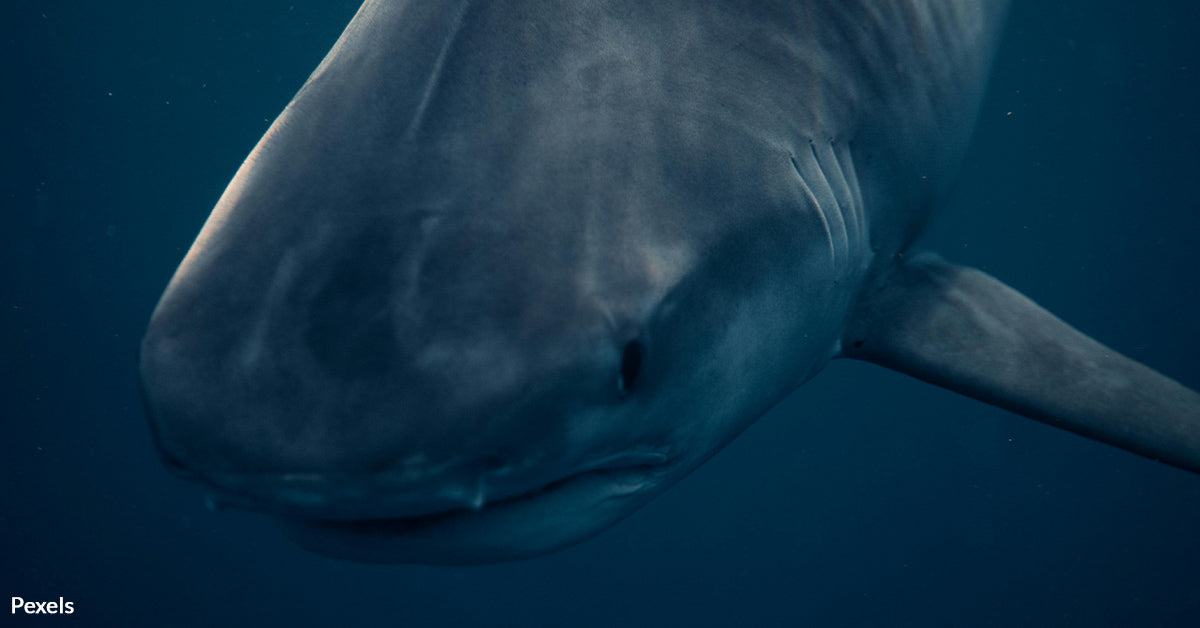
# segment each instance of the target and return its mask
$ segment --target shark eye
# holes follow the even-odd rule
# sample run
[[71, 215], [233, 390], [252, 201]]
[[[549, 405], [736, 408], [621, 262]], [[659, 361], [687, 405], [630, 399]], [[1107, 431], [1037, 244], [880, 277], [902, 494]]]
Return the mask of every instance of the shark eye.
[[644, 350], [642, 344], [637, 340], [631, 340], [625, 346], [622, 355], [618, 384], [618, 391], [621, 396], [627, 395], [631, 392], [640, 372], [642, 363]]

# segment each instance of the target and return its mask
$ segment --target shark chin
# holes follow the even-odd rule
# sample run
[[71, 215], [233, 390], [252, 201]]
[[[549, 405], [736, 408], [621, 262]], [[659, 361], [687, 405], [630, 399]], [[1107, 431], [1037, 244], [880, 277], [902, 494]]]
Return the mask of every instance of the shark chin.
[[283, 516], [276, 518], [285, 535], [301, 547], [330, 558], [367, 563], [409, 563], [455, 565], [496, 563], [531, 558], [581, 542], [629, 515], [660, 492], [678, 470], [664, 465], [641, 465], [630, 467], [582, 471], [527, 493], [474, 506], [405, 517], [350, 519], [307, 518]]

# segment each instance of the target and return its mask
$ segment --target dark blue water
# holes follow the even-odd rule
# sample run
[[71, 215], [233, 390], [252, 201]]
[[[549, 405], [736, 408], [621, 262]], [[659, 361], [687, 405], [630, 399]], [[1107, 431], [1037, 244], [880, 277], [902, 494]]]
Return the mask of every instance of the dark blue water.
[[[322, 56], [357, 6], [355, 0], [171, 2], [9, 1], [1, 11], [3, 23], [0, 282], [0, 595], [75, 601], [73, 616], [18, 618], [14, 625], [229, 626], [289, 625], [516, 626], [942, 625], [1200, 626], [1200, 478], [1052, 429], [866, 364], [837, 362], [693, 476], [616, 528], [575, 548], [533, 561], [481, 568], [371, 567], [329, 561], [295, 549], [257, 517], [205, 511], [198, 490], [168, 476], [156, 460], [139, 406], [135, 376], [136, 341], [162, 288], [235, 167]], [[1195, 388], [1200, 388], [1200, 215], [1195, 185], [1200, 167], [1200, 5], [1186, 0], [1018, 0], [960, 187], [927, 241], [953, 260], [983, 267], [1094, 336]]]

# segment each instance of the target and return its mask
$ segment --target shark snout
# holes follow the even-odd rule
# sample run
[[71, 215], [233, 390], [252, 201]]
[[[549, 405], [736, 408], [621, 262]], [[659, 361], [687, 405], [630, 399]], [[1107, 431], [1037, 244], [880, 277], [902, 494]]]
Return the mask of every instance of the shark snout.
[[310, 519], [409, 518], [450, 511], [468, 511], [534, 493], [578, 475], [660, 463], [663, 453], [625, 442], [600, 419], [580, 419], [583, 414], [622, 406], [636, 382], [644, 355], [634, 325], [613, 326], [600, 313], [576, 313], [588, 335], [555, 335], [553, 344], [521, 340], [521, 328], [497, 329], [467, 321], [460, 327], [438, 325], [447, 314], [414, 323], [390, 304], [386, 274], [376, 276], [348, 262], [306, 282], [297, 262], [285, 256], [263, 288], [250, 296], [220, 288], [220, 281], [194, 277], [169, 289], [149, 327], [140, 350], [143, 398], [158, 450], [172, 471], [206, 485], [214, 503]]
[[[142, 342], [140, 367], [145, 406], [158, 449], [170, 467], [213, 488], [222, 501], [254, 508], [329, 517], [412, 516], [449, 509], [467, 509], [539, 490], [627, 450], [629, 434], [645, 429], [645, 420], [630, 430], [609, 415], [628, 421], [652, 361], [643, 330], [677, 273], [676, 255], [653, 255], [611, 222], [582, 223], [561, 218], [559, 197], [517, 197], [517, 184], [484, 194], [485, 181], [472, 173], [461, 185], [433, 186], [401, 168], [383, 181], [342, 180], [343, 169], [290, 161], [300, 151], [282, 126], [237, 176], [162, 297]], [[357, 195], [365, 187], [379, 192], [367, 199]], [[594, 255], [574, 253], [584, 243]]]

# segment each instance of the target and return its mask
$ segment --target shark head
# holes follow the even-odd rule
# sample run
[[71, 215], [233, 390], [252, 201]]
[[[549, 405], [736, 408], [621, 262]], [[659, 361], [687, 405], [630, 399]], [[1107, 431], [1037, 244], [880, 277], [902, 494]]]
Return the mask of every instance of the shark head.
[[276, 515], [297, 542], [324, 554], [364, 561], [483, 562], [530, 556], [575, 543], [624, 517], [704, 461], [833, 355], [849, 296], [844, 284], [859, 270], [835, 244], [817, 199], [851, 187], [848, 167], [823, 190], [801, 184], [798, 170], [818, 166], [826, 147], [795, 152], [778, 143], [780, 116], [739, 81], [764, 55], [752, 50], [706, 57], [697, 45], [727, 37], [721, 15], [654, 21], [654, 7], [629, 6], [648, 15], [621, 15], [605, 3], [574, 3], [552, 15], [531, 3], [367, 2], [332, 51], [239, 169], [172, 279], [150, 322], [141, 350], [142, 389], [157, 445], [170, 468], [207, 486], [216, 501]]

